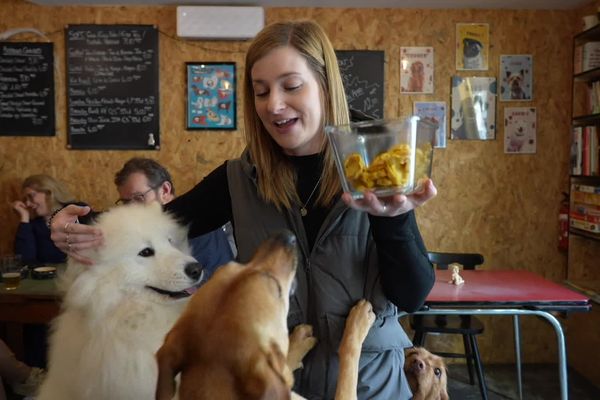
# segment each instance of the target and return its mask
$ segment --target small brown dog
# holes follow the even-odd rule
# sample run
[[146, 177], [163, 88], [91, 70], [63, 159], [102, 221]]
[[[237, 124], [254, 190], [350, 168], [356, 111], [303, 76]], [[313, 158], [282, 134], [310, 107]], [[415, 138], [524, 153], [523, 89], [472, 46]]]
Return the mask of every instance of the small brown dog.
[[422, 347], [416, 347], [406, 349], [404, 369], [410, 387], [413, 394], [413, 400], [448, 400], [447, 387], [447, 369], [444, 360], [440, 357], [431, 353]]
[[[264, 242], [249, 263], [244, 265], [233, 262], [219, 268], [212, 278], [195, 293], [183, 314], [168, 334], [157, 354], [159, 373], [155, 399], [162, 400], [172, 399], [176, 389], [174, 377], [181, 372], [178, 394], [180, 400], [214, 399], [288, 399], [301, 397], [291, 392], [293, 381], [292, 369], [299, 366], [303, 357], [317, 343], [308, 325], [297, 326], [288, 339], [287, 318], [290, 292], [296, 269], [296, 237], [288, 232], [284, 232]], [[369, 303], [363, 300], [353, 308], [348, 318], [339, 351], [340, 363], [336, 399], [355, 399], [358, 376], [358, 362], [362, 344], [375, 318]]]

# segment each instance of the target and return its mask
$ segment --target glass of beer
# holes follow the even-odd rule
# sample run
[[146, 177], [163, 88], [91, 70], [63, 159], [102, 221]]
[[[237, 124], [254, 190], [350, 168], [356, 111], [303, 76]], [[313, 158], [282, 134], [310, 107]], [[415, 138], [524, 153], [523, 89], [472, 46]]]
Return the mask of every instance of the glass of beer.
[[21, 265], [19, 256], [10, 255], [8, 256], [3, 256], [0, 260], [0, 270], [3, 284], [5, 290], [14, 290], [19, 286], [21, 278]]

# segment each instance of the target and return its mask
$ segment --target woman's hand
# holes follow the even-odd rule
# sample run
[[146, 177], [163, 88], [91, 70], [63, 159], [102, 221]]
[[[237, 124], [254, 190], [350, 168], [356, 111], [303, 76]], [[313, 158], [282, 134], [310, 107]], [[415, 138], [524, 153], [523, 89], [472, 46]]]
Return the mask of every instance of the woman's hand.
[[29, 223], [31, 218], [30, 215], [29, 211], [27, 207], [23, 201], [18, 200], [11, 203], [12, 208], [16, 212], [19, 217], [21, 222], [24, 223]]
[[78, 223], [78, 217], [88, 214], [91, 209], [87, 206], [83, 207], [75, 205], [69, 205], [61, 210], [52, 218], [51, 229], [51, 238], [56, 246], [70, 257], [84, 264], [90, 265], [94, 262], [90, 259], [81, 255], [79, 251], [87, 249], [99, 247], [103, 242], [103, 238], [101, 230], [95, 227]]
[[373, 192], [365, 192], [363, 199], [353, 199], [349, 192], [342, 195], [343, 201], [350, 207], [359, 210], [365, 211], [376, 216], [386, 216], [391, 217], [406, 213], [420, 206], [430, 199], [436, 196], [437, 191], [431, 179], [427, 179], [423, 184], [420, 191], [407, 195], [398, 194], [385, 197], [377, 197]]

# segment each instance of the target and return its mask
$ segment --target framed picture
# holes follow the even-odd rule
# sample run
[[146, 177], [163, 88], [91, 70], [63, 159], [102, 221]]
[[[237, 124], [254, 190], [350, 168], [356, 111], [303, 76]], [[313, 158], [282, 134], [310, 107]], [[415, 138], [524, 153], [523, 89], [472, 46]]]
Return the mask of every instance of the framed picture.
[[488, 70], [489, 40], [489, 24], [485, 23], [458, 23], [456, 26], [456, 70]]
[[424, 93], [431, 94], [434, 90], [433, 80], [434, 60], [434, 51], [433, 47], [401, 47], [401, 93], [405, 94], [418, 93]]
[[500, 55], [500, 101], [531, 101], [533, 98], [533, 55]]
[[231, 130], [236, 129], [236, 67], [234, 62], [187, 62], [186, 66], [187, 74], [187, 130], [201, 130], [205, 129], [216, 130]]
[[413, 110], [414, 114], [422, 118], [427, 118], [431, 119], [438, 124], [438, 127], [435, 134], [435, 139], [434, 148], [446, 148], [446, 131], [447, 133], [446, 122], [446, 102], [442, 101], [434, 101], [430, 102], [413, 102]]
[[451, 126], [450, 135], [451, 139], [476, 140], [491, 140], [495, 139], [496, 126], [495, 121], [496, 95], [496, 78], [492, 77], [468, 77], [452, 76], [451, 99]]
[[504, 134], [505, 138], [504, 145], [504, 151], [508, 154], [532, 154], [536, 153], [536, 108], [520, 107], [504, 107]]

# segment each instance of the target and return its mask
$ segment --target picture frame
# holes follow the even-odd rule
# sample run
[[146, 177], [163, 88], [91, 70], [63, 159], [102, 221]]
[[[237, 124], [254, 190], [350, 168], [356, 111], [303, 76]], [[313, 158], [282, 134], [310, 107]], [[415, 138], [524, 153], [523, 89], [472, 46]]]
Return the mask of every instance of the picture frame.
[[520, 54], [516, 55], [500, 55], [500, 75], [499, 79], [500, 85], [499, 101], [533, 101], [533, 56], [530, 54]]
[[434, 72], [434, 47], [401, 47], [401, 94], [416, 94], [416, 93], [431, 94], [434, 92], [434, 84], [433, 80]]
[[490, 43], [489, 32], [489, 23], [456, 23], [456, 70], [462, 71], [475, 70], [488, 70], [489, 66], [489, 47]]
[[423, 118], [431, 119], [438, 124], [438, 127], [435, 134], [434, 148], [447, 148], [447, 143], [446, 139], [447, 135], [447, 106], [445, 101], [416, 102], [413, 103], [413, 114]]
[[495, 77], [467, 77], [453, 76], [451, 79], [451, 111], [450, 138], [454, 140], [494, 140], [496, 133], [496, 103], [497, 85]]
[[187, 105], [186, 126], [187, 130], [236, 130], [236, 62], [186, 62], [187, 84]]
[[535, 107], [504, 107], [504, 150], [505, 154], [536, 154], [536, 134], [537, 116]]

